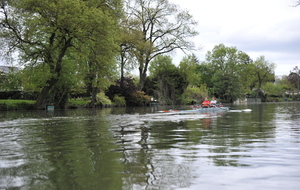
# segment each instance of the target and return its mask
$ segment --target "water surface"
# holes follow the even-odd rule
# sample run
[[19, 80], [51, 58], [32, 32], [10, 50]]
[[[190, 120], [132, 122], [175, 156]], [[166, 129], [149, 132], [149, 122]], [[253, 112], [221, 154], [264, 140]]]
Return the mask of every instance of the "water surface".
[[233, 112], [202, 114], [159, 113], [158, 110], [169, 109], [165, 107], [131, 108], [84, 109], [48, 112], [36, 111], [0, 112], [0, 189], [103, 189], [108, 190], [149, 189], [190, 189], [194, 190], [207, 189], [299, 189], [300, 183], [300, 103], [271, 103], [273, 104], [230, 105], [236, 109], [252, 109], [252, 112]]

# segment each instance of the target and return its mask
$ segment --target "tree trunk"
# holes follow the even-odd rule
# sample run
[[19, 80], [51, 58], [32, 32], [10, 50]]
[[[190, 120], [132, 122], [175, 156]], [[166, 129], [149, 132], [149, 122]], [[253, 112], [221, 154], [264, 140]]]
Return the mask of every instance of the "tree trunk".
[[121, 54], [121, 71], [120, 84], [120, 88], [123, 89], [124, 85], [124, 70], [125, 60], [123, 54]]
[[96, 107], [97, 101], [97, 95], [99, 92], [99, 88], [98, 87], [94, 87], [92, 88], [91, 97], [91, 101], [88, 105], [88, 107], [93, 108], [91, 107]]
[[[139, 84], [139, 90], [142, 91], [144, 87], [147, 76], [146, 71], [147, 73], [147, 69], [145, 68], [143, 69], [139, 68], [140, 79]], [[148, 64], [145, 65], [145, 66], [146, 67]]]
[[[59, 79], [60, 75], [61, 75], [62, 63], [63, 57], [64, 57], [67, 50], [71, 45], [71, 42], [73, 38], [71, 37], [66, 40], [65, 37], [62, 37], [62, 40], [64, 43], [61, 48], [57, 59], [56, 61], [53, 61], [53, 57], [52, 53], [54, 52], [48, 52], [45, 57], [46, 61], [45, 61], [50, 67], [50, 72], [55, 75], [47, 81], [40, 94], [39, 95], [35, 104], [35, 108], [38, 109], [44, 109], [46, 105], [50, 103], [49, 97], [49, 92], [55, 85]], [[51, 41], [51, 45], [53, 42], [54, 41]]]
[[146, 76], [142, 74], [140, 74], [140, 78], [138, 90], [139, 89], [141, 92], [144, 87], [146, 79]]
[[45, 109], [47, 105], [49, 105], [51, 103], [49, 97], [49, 92], [54, 85], [57, 81], [58, 80], [53, 78], [51, 79], [46, 83], [49, 85], [45, 85], [42, 90], [40, 94], [39, 94], [34, 107], [36, 108], [34, 109]]

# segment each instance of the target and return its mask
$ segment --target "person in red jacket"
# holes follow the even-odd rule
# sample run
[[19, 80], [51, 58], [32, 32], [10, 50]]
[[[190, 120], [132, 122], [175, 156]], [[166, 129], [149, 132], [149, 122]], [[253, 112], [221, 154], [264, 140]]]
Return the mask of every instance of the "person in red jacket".
[[203, 108], [207, 108], [210, 107], [210, 102], [207, 97], [206, 99], [205, 97], [205, 99], [202, 104], [203, 106]]

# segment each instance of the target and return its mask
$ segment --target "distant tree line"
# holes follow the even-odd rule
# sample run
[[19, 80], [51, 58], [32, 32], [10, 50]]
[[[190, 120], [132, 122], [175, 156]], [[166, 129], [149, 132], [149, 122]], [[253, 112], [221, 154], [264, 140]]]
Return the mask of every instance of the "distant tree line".
[[291, 96], [285, 92], [289, 91], [299, 89], [299, 84], [300, 75], [298, 67], [295, 67], [288, 76], [284, 76], [281, 78], [276, 78], [274, 72], [275, 64], [269, 61], [263, 56], [258, 57], [256, 60], [252, 60], [247, 54], [239, 50], [235, 47], [228, 47], [223, 44], [219, 44], [214, 47], [212, 51], [207, 51], [205, 62], [199, 62], [194, 55], [186, 56], [180, 63], [178, 67], [172, 64], [170, 56], [161, 56], [155, 59], [151, 64], [150, 71], [150, 75], [146, 83], [145, 92], [150, 95], [167, 104], [172, 103], [183, 103], [188, 104], [193, 102], [202, 101], [206, 97], [210, 97], [214, 96], [223, 102], [233, 102], [239, 99], [244, 99], [247, 97], [260, 98], [264, 101], [281, 101], [287, 98], [292, 98], [296, 99], [300, 96]]
[[[187, 55], [195, 48], [192, 40], [198, 33], [194, 28], [197, 24], [189, 13], [180, 9], [177, 5], [172, 4], [167, 0], [23, 0], [0, 0], [0, 33], [1, 55], [5, 58], [12, 58], [20, 64], [18, 73], [1, 74], [0, 91], [21, 91], [36, 94], [35, 109], [43, 109], [47, 103], [53, 104], [57, 108], [64, 108], [70, 98], [88, 97], [90, 100], [89, 107], [99, 106], [104, 98], [114, 102], [124, 102], [128, 105], [146, 105], [153, 98], [164, 104], [178, 104], [198, 101], [207, 96], [215, 96], [223, 101], [231, 102], [248, 94], [258, 97], [266, 94], [264, 85], [275, 81], [274, 70], [275, 65], [267, 60], [262, 56], [253, 61], [247, 54], [238, 50], [234, 47], [227, 47], [223, 44], [217, 45], [213, 50], [208, 52], [204, 62], [199, 62], [195, 55]], [[186, 52], [187, 56], [183, 58], [179, 66], [173, 65], [171, 57], [167, 54], [177, 49]], [[133, 77], [128, 73], [136, 68], [140, 74], [138, 78]], [[296, 82], [283, 85], [282, 89], [292, 89]], [[300, 75], [296, 73], [294, 77], [289, 77], [289, 81]]]

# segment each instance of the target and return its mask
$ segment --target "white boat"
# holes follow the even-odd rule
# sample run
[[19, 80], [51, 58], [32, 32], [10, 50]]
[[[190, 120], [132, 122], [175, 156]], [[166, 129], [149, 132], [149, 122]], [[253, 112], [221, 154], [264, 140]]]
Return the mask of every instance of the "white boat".
[[164, 112], [179, 113], [209, 113], [220, 112], [224, 112], [229, 111], [229, 108], [227, 107], [214, 107], [204, 108], [200, 107], [202, 108], [196, 108], [189, 110], [177, 110], [169, 109], [171, 110], [162, 111], [160, 112]]
[[190, 110], [179, 110], [180, 113], [209, 113], [220, 112], [224, 112], [229, 111], [229, 108], [227, 107], [210, 107], [208, 108], [198, 108]]
[[191, 110], [177, 110], [169, 109], [171, 110], [159, 111], [161, 112], [178, 113], [212, 113], [227, 112], [249, 112], [253, 111], [250, 109], [231, 109], [228, 107], [223, 107], [219, 106], [221, 107], [216, 107], [202, 108], [204, 107], [189, 109]]

